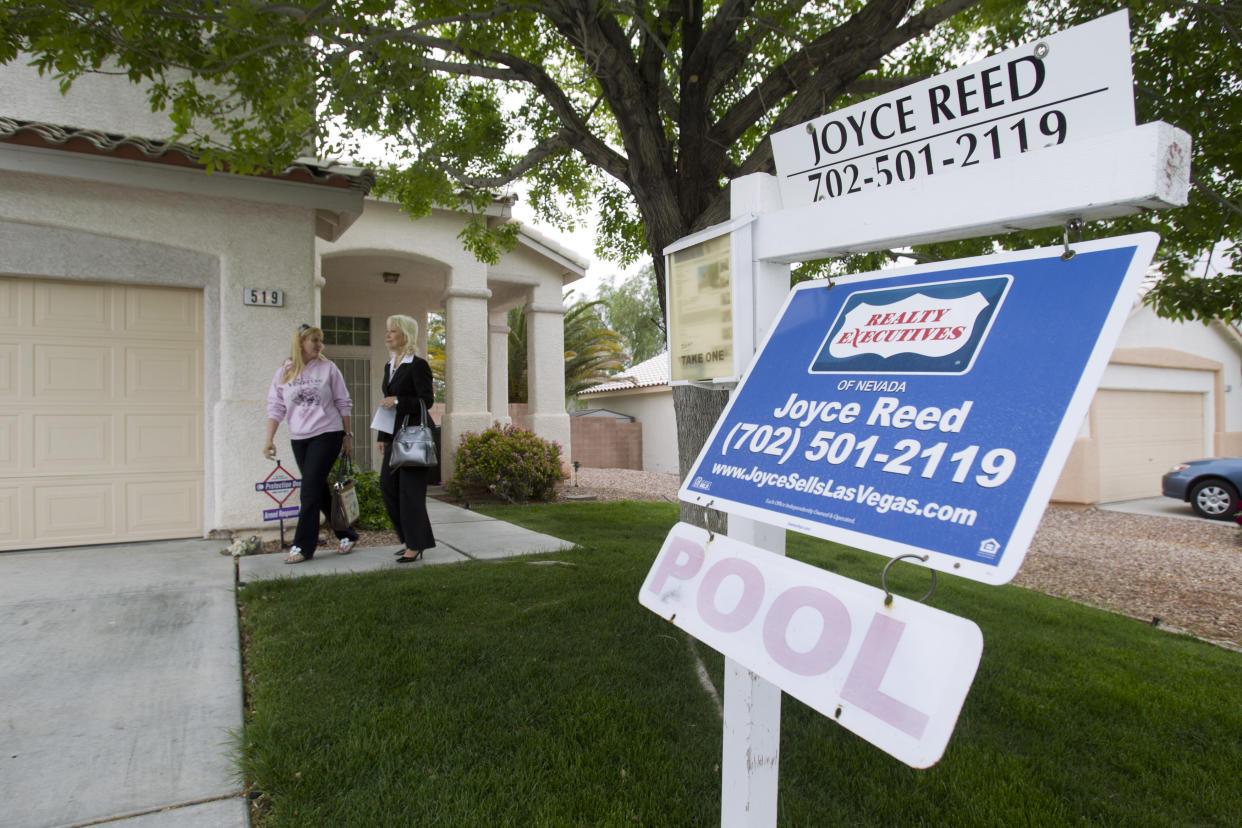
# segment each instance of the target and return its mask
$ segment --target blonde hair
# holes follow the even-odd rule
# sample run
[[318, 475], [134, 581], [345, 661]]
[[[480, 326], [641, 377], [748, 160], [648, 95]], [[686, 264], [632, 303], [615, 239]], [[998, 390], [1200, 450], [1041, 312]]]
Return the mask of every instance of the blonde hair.
[[398, 356], [412, 355], [417, 353], [417, 342], [419, 335], [419, 326], [417, 321], [408, 315], [394, 315], [387, 317], [386, 325], [395, 325], [406, 338], [405, 346]]
[[281, 380], [281, 384], [286, 384], [296, 379], [304, 369], [305, 365], [302, 354], [302, 344], [306, 339], [317, 335], [322, 338], [323, 332], [319, 327], [303, 324], [294, 335], [291, 344], [290, 356], [285, 365], [285, 370]]

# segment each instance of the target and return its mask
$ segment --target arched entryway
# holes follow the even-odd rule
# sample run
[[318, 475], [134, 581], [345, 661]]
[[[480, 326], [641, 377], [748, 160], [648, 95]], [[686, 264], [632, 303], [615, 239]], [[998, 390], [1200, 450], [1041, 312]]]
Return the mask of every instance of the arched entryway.
[[[458, 236], [464, 219], [449, 211], [438, 211], [414, 222], [389, 203], [368, 200], [364, 214], [337, 242], [320, 242], [317, 265], [318, 309], [331, 357], [342, 366], [355, 401], [354, 432], [366, 433], [374, 410], [387, 353], [382, 340], [386, 317], [400, 312], [418, 320], [424, 339], [419, 348], [425, 355], [429, 316], [441, 312], [445, 327], [445, 384], [442, 429], [444, 475], [450, 478], [461, 435], [509, 421], [507, 391], [507, 311], [525, 304], [528, 330], [529, 404], [522, 424], [544, 438], [561, 443], [564, 458], [570, 457], [570, 431], [564, 396], [563, 286], [585, 275], [586, 263], [525, 227], [521, 230], [518, 246], [494, 265], [482, 264], [463, 248]], [[376, 463], [373, 444], [358, 459]]]

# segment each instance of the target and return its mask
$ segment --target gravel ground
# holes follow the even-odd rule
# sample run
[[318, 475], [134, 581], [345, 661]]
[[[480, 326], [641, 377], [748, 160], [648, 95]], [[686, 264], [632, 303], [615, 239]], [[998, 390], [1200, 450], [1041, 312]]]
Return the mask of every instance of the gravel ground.
[[[1231, 648], [1242, 649], [1242, 533], [1233, 522], [1194, 521], [1080, 508], [1049, 506], [1014, 584], [1116, 612], [1170, 629], [1183, 631]], [[678, 476], [621, 469], [582, 469], [563, 486], [561, 495], [594, 495], [597, 500], [677, 500]]]

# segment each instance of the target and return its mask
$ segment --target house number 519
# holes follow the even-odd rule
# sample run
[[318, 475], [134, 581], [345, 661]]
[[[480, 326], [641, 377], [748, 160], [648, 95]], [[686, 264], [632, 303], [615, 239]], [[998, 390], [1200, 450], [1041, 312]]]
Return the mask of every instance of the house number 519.
[[284, 303], [284, 295], [283, 290], [244, 288], [243, 301], [244, 305], [254, 305], [272, 307], [283, 307]]

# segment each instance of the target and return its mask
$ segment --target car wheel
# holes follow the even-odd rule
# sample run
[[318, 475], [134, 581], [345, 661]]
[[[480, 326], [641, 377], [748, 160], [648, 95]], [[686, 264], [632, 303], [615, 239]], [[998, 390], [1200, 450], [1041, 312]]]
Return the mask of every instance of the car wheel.
[[1210, 519], [1230, 519], [1234, 512], [1234, 504], [1238, 503], [1239, 497], [1237, 490], [1227, 482], [1222, 480], [1207, 480], [1197, 483], [1191, 490], [1189, 500], [1195, 513], [1202, 517]]

